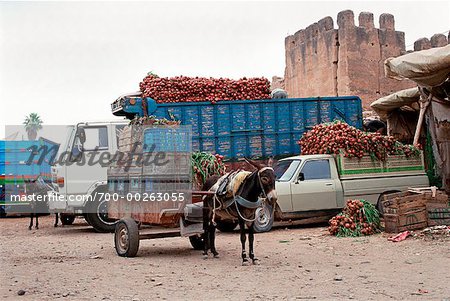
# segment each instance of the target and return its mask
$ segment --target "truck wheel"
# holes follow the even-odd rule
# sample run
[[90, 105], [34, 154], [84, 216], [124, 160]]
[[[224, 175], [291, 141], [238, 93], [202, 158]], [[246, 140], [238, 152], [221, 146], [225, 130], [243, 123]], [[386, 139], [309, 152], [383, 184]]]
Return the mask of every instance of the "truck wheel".
[[108, 202], [104, 200], [97, 200], [89, 202], [87, 211], [85, 217], [89, 225], [90, 225], [98, 232], [103, 233], [114, 232], [117, 220], [109, 219], [108, 217], [107, 206]]
[[119, 221], [115, 226], [115, 233], [114, 237], [115, 249], [118, 255], [122, 257], [135, 257], [138, 251], [139, 247], [139, 230], [136, 222], [131, 218], [124, 218]]
[[380, 216], [383, 216], [384, 214], [384, 210], [383, 205], [382, 203], [383, 199], [384, 198], [380, 197], [377, 202], [376, 207], [377, 211], [378, 211]]
[[216, 228], [220, 230], [222, 232], [231, 232], [235, 229], [238, 224], [238, 222], [230, 221], [217, 221], [216, 226]]
[[203, 250], [205, 246], [205, 242], [204, 237], [203, 235], [199, 236], [200, 235], [192, 235], [194, 236], [189, 236], [189, 239], [192, 246], [195, 250]]
[[379, 197], [376, 206], [376, 208], [379, 212], [380, 216], [384, 216], [384, 209], [383, 204], [384, 196], [388, 194], [401, 192], [399, 191], [389, 191], [382, 193]]
[[60, 214], [60, 218], [62, 225], [72, 225], [75, 219], [75, 215], [69, 214]]
[[258, 233], [263, 232], [267, 232], [271, 230], [273, 225], [274, 219], [272, 206], [266, 203], [265, 203], [263, 207], [256, 209], [255, 214], [255, 220], [253, 226], [254, 231]]

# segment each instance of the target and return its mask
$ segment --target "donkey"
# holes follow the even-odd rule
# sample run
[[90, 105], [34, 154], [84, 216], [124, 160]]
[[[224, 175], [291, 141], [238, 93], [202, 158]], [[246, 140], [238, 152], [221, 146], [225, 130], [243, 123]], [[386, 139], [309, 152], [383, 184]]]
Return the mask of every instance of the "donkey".
[[[33, 226], [33, 218], [35, 217], [36, 222], [35, 229], [39, 229], [39, 217], [48, 213], [48, 201], [46, 198], [47, 192], [53, 189], [39, 176], [37, 178], [30, 180], [25, 180], [25, 191], [26, 195], [32, 196], [30, 204], [31, 209], [30, 214], [30, 223], [28, 229], [31, 230]], [[56, 213], [54, 227], [58, 227], [58, 221], [59, 217], [58, 213]]]
[[274, 207], [277, 197], [275, 189], [275, 174], [270, 161], [268, 166], [264, 166], [256, 162], [249, 159], [244, 159], [251, 165], [257, 169], [249, 174], [248, 174], [236, 193], [230, 198], [225, 198], [218, 196], [218, 188], [222, 182], [226, 180], [227, 174], [219, 179], [217, 176], [209, 178], [202, 189], [216, 192], [214, 196], [209, 196], [204, 198], [204, 212], [203, 217], [205, 236], [205, 245], [203, 254], [206, 259], [208, 255], [208, 250], [210, 250], [214, 257], [218, 257], [218, 253], [215, 247], [215, 231], [216, 229], [214, 220], [216, 215], [223, 219], [231, 218], [237, 219], [240, 229], [240, 237], [242, 248], [241, 256], [242, 258], [242, 265], [249, 265], [245, 248], [246, 244], [246, 232], [248, 232], [249, 248], [249, 256], [253, 264], [258, 265], [259, 261], [254, 254], [254, 230], [253, 225], [256, 218], [255, 213], [256, 209], [261, 205], [260, 197], [263, 197], [263, 201], [269, 202]]

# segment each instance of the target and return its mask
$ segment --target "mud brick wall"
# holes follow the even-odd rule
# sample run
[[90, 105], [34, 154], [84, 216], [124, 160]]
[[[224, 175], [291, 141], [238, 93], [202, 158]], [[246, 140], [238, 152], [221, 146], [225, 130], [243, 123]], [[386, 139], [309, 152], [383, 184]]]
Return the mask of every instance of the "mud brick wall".
[[286, 64], [284, 85], [290, 97], [338, 96], [351, 95], [357, 95], [362, 99], [364, 108], [368, 109], [371, 102], [381, 97], [402, 89], [413, 87], [414, 83], [408, 80], [401, 80], [389, 79], [385, 77], [383, 63], [389, 57], [398, 56], [405, 53], [405, 43], [404, 32], [396, 31], [394, 16], [387, 14], [382, 14], [379, 19], [379, 28], [374, 27], [374, 18], [372, 13], [363, 12], [358, 17], [358, 26], [355, 25], [355, 19], [352, 11], [348, 10], [338, 13], [336, 29], [332, 17], [327, 17], [299, 31], [285, 39]]

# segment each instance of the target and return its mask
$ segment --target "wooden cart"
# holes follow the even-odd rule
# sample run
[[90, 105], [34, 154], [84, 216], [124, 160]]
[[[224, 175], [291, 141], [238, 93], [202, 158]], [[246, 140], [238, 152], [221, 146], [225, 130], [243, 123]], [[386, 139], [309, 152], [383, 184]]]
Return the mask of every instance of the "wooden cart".
[[[180, 226], [180, 220], [183, 216], [186, 202], [179, 203], [177, 202], [146, 202], [130, 201], [122, 198], [117, 201], [109, 202], [108, 207], [108, 217], [119, 220], [116, 224], [114, 238], [116, 251], [119, 256], [128, 257], [135, 257], [138, 251], [140, 240], [146, 239], [150, 239], [185, 236], [189, 237], [190, 242], [193, 248], [197, 250], [202, 250], [204, 245], [203, 234], [203, 223], [196, 223], [190, 226], [195, 226], [194, 232], [190, 231], [188, 235], [184, 234]], [[205, 191], [192, 191], [192, 203], [202, 204], [202, 197], [212, 193]]]

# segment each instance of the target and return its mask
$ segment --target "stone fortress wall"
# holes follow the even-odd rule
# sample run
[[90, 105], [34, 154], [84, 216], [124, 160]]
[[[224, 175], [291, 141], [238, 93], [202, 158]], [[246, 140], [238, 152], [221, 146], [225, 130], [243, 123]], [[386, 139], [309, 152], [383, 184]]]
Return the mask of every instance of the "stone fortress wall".
[[[394, 16], [390, 14], [383, 14], [379, 16], [379, 28], [374, 27], [374, 17], [372, 13], [366, 12], [360, 13], [358, 17], [358, 26], [355, 25], [354, 14], [351, 10], [338, 12], [336, 29], [332, 17], [326, 17], [304, 29], [299, 30], [293, 35], [286, 37], [285, 46], [286, 64], [284, 78], [274, 77], [272, 86], [285, 88], [290, 97], [307, 97], [357, 95], [363, 100], [363, 109], [369, 109], [370, 103], [379, 98], [400, 90], [416, 86], [413, 82], [406, 80], [387, 79], [384, 74], [384, 63], [385, 59], [405, 54], [405, 32], [396, 31]], [[417, 40], [414, 44], [414, 51], [447, 45], [450, 39], [442, 34], [436, 34], [430, 39], [424, 38]]]

